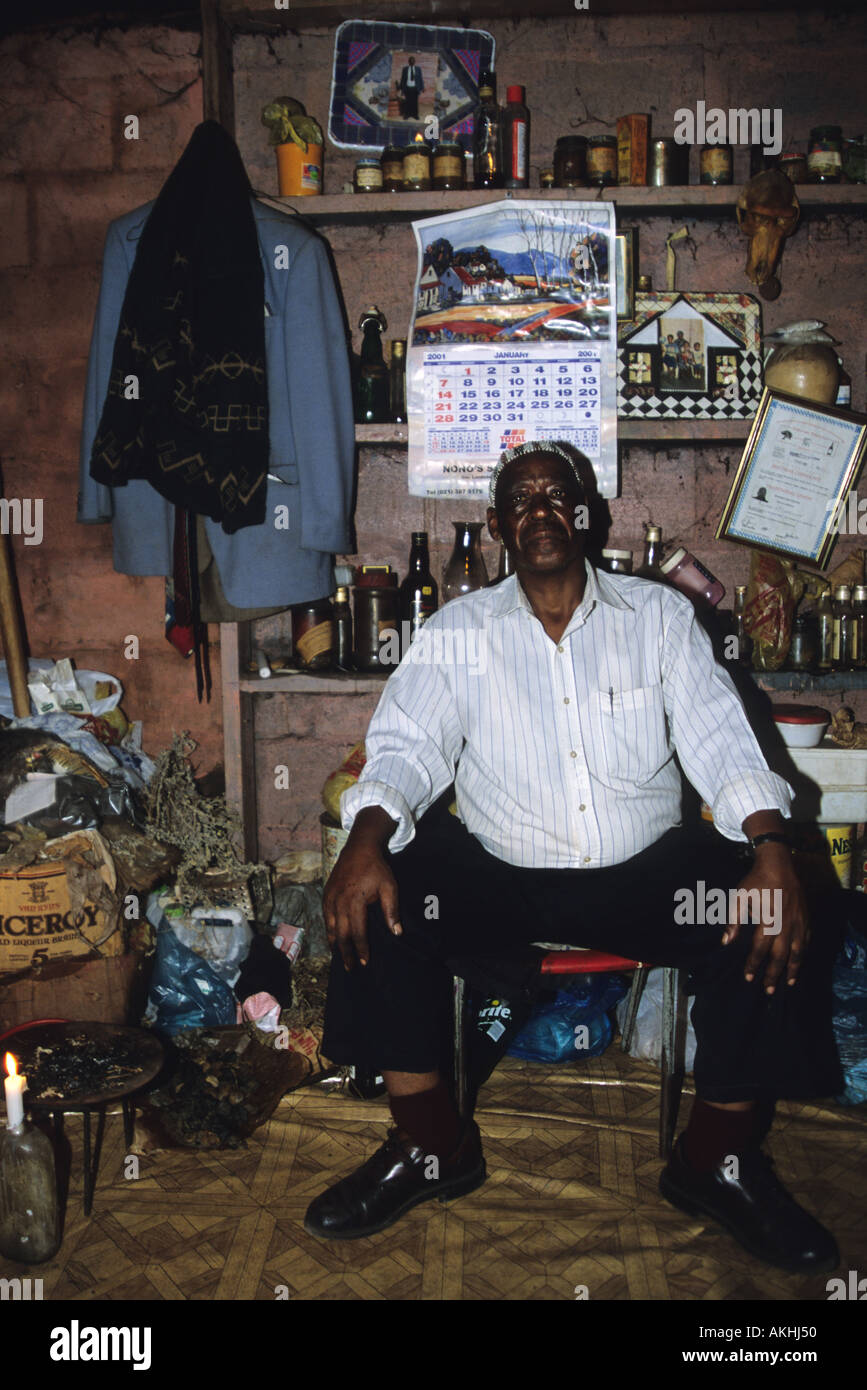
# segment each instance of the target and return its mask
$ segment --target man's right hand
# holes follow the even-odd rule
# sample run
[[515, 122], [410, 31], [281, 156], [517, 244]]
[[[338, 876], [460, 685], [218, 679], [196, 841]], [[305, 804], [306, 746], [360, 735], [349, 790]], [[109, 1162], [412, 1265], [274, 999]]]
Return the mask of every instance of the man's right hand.
[[398, 895], [397, 884], [383, 853], [384, 847], [396, 828], [396, 823], [380, 807], [369, 807], [360, 812], [326, 886], [323, 903], [324, 917], [330, 945], [337, 943], [346, 969], [351, 971], [358, 962], [363, 966], [368, 963], [367, 908], [379, 900], [388, 927], [396, 936], [402, 933], [398, 915]]

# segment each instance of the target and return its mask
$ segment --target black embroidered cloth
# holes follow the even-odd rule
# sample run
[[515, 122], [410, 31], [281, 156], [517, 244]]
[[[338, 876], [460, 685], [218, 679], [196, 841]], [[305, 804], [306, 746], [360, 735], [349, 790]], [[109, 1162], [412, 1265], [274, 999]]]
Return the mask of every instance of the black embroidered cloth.
[[220, 522], [227, 533], [264, 522], [269, 445], [264, 313], [264, 279], [248, 179], [236, 144], [216, 121], [200, 123], [160, 193], [144, 227], [124, 299], [108, 390], [90, 460], [91, 475], [104, 485], [122, 486], [132, 479], [145, 479], [176, 506]]

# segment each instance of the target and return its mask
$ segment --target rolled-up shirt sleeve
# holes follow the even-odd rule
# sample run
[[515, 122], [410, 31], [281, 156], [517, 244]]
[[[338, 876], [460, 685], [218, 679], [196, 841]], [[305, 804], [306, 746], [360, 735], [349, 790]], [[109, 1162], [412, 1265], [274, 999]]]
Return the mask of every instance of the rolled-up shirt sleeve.
[[792, 789], [785, 780], [770, 770], [747, 719], [746, 712], [732, 680], [715, 659], [709, 638], [698, 623], [690, 601], [678, 595], [666, 595], [663, 659], [663, 695], [674, 744], [686, 776], [711, 808], [716, 828], [728, 839], [746, 841], [741, 823], [750, 815], [760, 810], [777, 810], [786, 818], [791, 817]]
[[381, 806], [398, 824], [387, 846], [392, 853], [403, 849], [414, 838], [416, 821], [452, 782], [464, 740], [454, 695], [443, 669], [430, 661], [430, 647], [417, 642], [388, 680], [365, 737], [366, 762], [359, 781], [342, 795], [341, 818], [344, 829], [350, 829], [358, 813], [367, 806]]

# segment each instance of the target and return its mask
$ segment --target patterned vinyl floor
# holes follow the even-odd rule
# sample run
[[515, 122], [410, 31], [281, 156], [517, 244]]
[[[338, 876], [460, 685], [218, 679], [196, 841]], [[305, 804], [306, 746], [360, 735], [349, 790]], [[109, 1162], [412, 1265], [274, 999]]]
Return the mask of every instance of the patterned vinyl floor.
[[[634, 1061], [612, 1046], [604, 1056], [581, 1065], [545, 1066], [506, 1059], [484, 1090], [477, 1115], [484, 1138], [489, 1178], [478, 1191], [449, 1205], [428, 1202], [376, 1237], [348, 1243], [322, 1243], [303, 1232], [306, 1205], [324, 1187], [356, 1166], [383, 1140], [390, 1119], [383, 1101], [361, 1102], [311, 1086], [286, 1096], [271, 1121], [240, 1151], [165, 1151], [141, 1157], [138, 1177], [126, 1177], [120, 1115], [108, 1118], [93, 1213], [88, 1220], [81, 1215], [80, 1121], [67, 1120], [74, 1161], [64, 1243], [55, 1261], [39, 1269], [46, 1300], [216, 1300], [289, 1298], [347, 1300], [573, 1300], [580, 1285], [592, 1300], [824, 1300], [826, 1279], [787, 1275], [769, 1269], [746, 1254], [724, 1233], [671, 1209], [657, 1193], [658, 1074], [651, 1064]], [[867, 1268], [867, 1107], [782, 1103], [768, 1145], [783, 1181], [835, 1232], [842, 1251], [841, 1270]], [[38, 1272], [0, 1260], [0, 1276]]]

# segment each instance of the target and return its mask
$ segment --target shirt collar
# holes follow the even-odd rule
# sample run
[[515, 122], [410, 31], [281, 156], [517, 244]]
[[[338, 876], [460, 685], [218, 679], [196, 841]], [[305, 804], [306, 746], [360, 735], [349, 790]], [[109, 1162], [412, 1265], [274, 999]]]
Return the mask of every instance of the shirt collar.
[[[603, 603], [616, 609], [631, 610], [632, 605], [604, 571], [597, 571], [591, 563], [585, 559], [586, 580], [584, 594], [570, 622], [579, 614], [589, 614], [596, 602]], [[494, 615], [503, 616], [522, 608], [534, 616], [530, 603], [516, 575], [512, 575], [498, 585], [494, 608]]]

